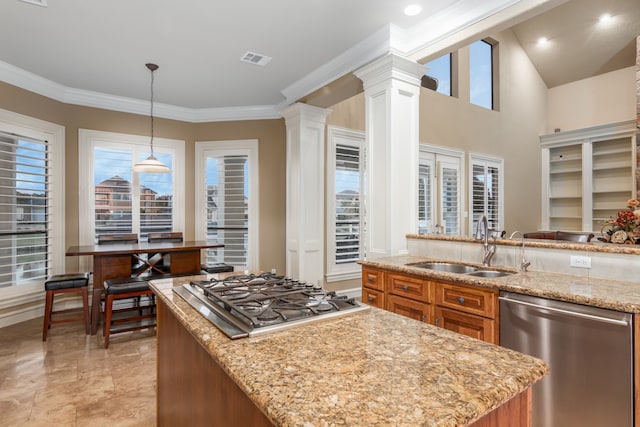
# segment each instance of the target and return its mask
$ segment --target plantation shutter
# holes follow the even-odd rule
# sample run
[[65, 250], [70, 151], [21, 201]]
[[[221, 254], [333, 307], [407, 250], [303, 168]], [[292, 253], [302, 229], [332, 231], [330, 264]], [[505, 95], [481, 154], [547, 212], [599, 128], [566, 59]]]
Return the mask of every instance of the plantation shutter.
[[439, 182], [441, 194], [440, 196], [441, 206], [441, 224], [444, 228], [445, 234], [459, 234], [460, 228], [460, 217], [459, 213], [460, 205], [460, 169], [458, 164], [444, 161], [438, 161], [439, 169]]
[[249, 156], [245, 154], [226, 154], [221, 153], [211, 155], [206, 159], [207, 199], [207, 240], [219, 241], [224, 244], [224, 248], [208, 249], [207, 254], [207, 263], [223, 262], [227, 264], [243, 268], [247, 266], [248, 231], [249, 227], [248, 206], [250, 196], [248, 191], [249, 177]]
[[0, 288], [23, 284], [32, 281], [45, 279], [50, 273], [51, 244], [49, 236], [51, 232], [50, 205], [50, 175], [48, 159], [48, 141], [41, 141], [6, 133], [0, 133], [0, 173], [2, 180], [0, 187]]
[[472, 205], [473, 223], [477, 224], [479, 219], [484, 215], [487, 217], [489, 228], [501, 229], [502, 226], [500, 218], [501, 206], [500, 170], [499, 165], [486, 161], [478, 161], [472, 164]]
[[354, 263], [359, 259], [360, 245], [360, 149], [354, 145], [336, 144], [335, 191], [335, 260], [336, 264]]

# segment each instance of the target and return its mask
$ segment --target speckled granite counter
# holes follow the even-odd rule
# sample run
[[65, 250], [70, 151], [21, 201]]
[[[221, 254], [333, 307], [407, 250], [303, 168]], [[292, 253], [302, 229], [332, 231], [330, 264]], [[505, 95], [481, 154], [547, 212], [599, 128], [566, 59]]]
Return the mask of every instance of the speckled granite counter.
[[537, 271], [520, 272], [515, 270], [497, 267], [490, 268], [514, 271], [512, 275], [493, 278], [483, 278], [419, 268], [409, 265], [430, 261], [449, 261], [430, 257], [408, 255], [382, 258], [371, 260], [358, 261], [364, 266], [385, 269], [430, 278], [494, 289], [502, 290], [605, 308], [613, 309], [630, 313], [640, 313], [640, 283], [633, 282]]
[[543, 361], [375, 308], [339, 318], [322, 321], [260, 337], [230, 340], [172, 291], [172, 287], [190, 281], [189, 277], [153, 281], [150, 286], [183, 326], [270, 420], [279, 426], [330, 426], [334, 425], [399, 426], [456, 426], [467, 425], [525, 390], [547, 373], [548, 367]]

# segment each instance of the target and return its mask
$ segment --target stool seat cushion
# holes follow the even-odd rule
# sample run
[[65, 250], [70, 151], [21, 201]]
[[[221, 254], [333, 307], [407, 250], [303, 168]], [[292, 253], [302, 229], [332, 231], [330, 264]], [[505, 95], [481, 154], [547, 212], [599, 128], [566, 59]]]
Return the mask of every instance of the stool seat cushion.
[[234, 271], [234, 267], [232, 265], [228, 265], [223, 263], [214, 263], [212, 264], [204, 264], [201, 266], [202, 270], [206, 271], [208, 273], [212, 274], [217, 273], [228, 272], [232, 272]]
[[45, 282], [45, 290], [47, 291], [63, 289], [74, 288], [78, 288], [83, 287], [88, 285], [89, 279], [89, 273], [74, 273], [68, 274], [54, 275], [48, 278]]
[[117, 294], [134, 292], [138, 292], [142, 291], [149, 290], [149, 286], [147, 280], [137, 277], [131, 277], [133, 278], [115, 279], [111, 279], [104, 282], [104, 289], [106, 294]]

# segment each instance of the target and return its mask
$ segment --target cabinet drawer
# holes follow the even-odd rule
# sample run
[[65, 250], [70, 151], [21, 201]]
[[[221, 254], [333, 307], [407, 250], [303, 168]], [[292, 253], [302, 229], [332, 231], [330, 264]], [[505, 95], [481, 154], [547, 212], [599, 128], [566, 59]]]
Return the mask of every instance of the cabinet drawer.
[[428, 323], [431, 323], [431, 305], [426, 303], [413, 300], [397, 296], [398, 295], [387, 295], [387, 310], [413, 319]]
[[464, 286], [460, 286], [444, 283], [440, 283], [436, 286], [435, 301], [436, 305], [490, 318], [495, 318], [496, 314], [497, 298], [497, 292]]
[[385, 300], [385, 296], [384, 292], [377, 290], [371, 289], [367, 287], [362, 287], [362, 301], [367, 304], [376, 307], [383, 309], [386, 307]]
[[497, 321], [470, 314], [438, 307], [435, 307], [434, 324], [445, 329], [469, 336], [489, 343], [498, 344], [497, 339], [498, 335], [497, 330]]
[[418, 278], [409, 276], [394, 274], [387, 274], [387, 291], [388, 293], [413, 299], [426, 302], [431, 302], [430, 294], [431, 282]]
[[366, 287], [373, 289], [376, 289], [380, 291], [384, 291], [384, 273], [383, 271], [367, 268], [362, 268], [362, 284], [363, 288]]

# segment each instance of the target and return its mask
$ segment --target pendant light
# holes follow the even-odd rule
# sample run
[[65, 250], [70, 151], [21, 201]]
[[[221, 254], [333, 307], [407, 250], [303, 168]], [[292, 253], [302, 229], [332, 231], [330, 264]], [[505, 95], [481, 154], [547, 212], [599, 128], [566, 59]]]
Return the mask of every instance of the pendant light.
[[151, 72], [151, 92], [150, 105], [151, 132], [150, 147], [151, 155], [143, 161], [136, 163], [133, 167], [133, 172], [158, 173], [169, 173], [170, 171], [169, 167], [165, 165], [160, 161], [154, 157], [153, 145], [154, 129], [153, 102], [153, 94], [154, 72], [159, 68], [157, 64], [147, 63], [146, 66]]

